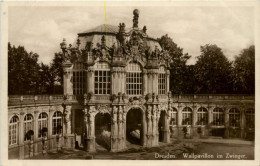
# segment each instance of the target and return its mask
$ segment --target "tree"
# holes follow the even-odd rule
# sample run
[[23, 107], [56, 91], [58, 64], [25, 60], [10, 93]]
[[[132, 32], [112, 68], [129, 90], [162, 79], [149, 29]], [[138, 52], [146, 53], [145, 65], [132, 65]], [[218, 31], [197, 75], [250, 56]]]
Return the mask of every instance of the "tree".
[[52, 94], [54, 90], [54, 80], [55, 82], [54, 77], [55, 77], [49, 66], [42, 63], [41, 62], [39, 73], [39, 80], [38, 82], [39, 92], [41, 92], [41, 94]]
[[174, 43], [172, 39], [171, 39], [167, 34], [158, 39], [158, 40], [163, 50], [168, 51], [172, 59], [172, 61], [170, 69], [170, 90], [174, 93], [180, 94], [183, 93], [193, 93], [192, 82], [193, 77], [192, 76], [192, 66], [188, 66], [186, 65], [187, 61], [190, 57], [187, 52], [184, 54], [182, 48], [178, 47], [176, 43]]
[[40, 67], [38, 63], [37, 63], [39, 55], [35, 53], [32, 52], [28, 53], [22, 46], [18, 46], [17, 48], [9, 43], [8, 44], [8, 93], [11, 94], [35, 94], [37, 93], [37, 89], [38, 73]]
[[232, 85], [231, 68], [231, 64], [228, 60], [224, 55], [221, 49], [217, 45], [213, 45], [207, 44], [205, 46], [201, 46], [201, 55], [199, 56], [194, 69], [195, 85], [195, 92], [198, 93], [232, 93]]
[[237, 93], [243, 93], [254, 94], [255, 88], [255, 46], [253, 45], [248, 48], [241, 51], [241, 53], [237, 56], [235, 58], [233, 71], [234, 87], [234, 91]]
[[53, 62], [51, 67], [42, 63], [39, 65], [38, 60], [39, 55], [35, 53], [31, 52], [27, 52], [24, 47], [20, 46], [16, 47], [8, 43], [8, 95], [17, 94], [24, 94], [22, 95], [30, 94], [50, 94], [55, 93], [55, 81], [57, 73], [55, 69], [56, 63], [55, 57]]
[[55, 53], [54, 57], [51, 63], [50, 68], [52, 74], [54, 79], [54, 92], [57, 93], [62, 93], [63, 91], [63, 75], [62, 60], [63, 60], [62, 53]]

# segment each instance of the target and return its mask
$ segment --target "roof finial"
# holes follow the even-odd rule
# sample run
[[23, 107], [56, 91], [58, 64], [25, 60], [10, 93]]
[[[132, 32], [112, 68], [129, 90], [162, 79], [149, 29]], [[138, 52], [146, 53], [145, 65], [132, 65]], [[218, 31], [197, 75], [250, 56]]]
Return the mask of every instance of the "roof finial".
[[138, 22], [139, 14], [139, 10], [137, 9], [136, 8], [133, 12], [134, 16], [133, 21], [133, 28], [138, 28]]

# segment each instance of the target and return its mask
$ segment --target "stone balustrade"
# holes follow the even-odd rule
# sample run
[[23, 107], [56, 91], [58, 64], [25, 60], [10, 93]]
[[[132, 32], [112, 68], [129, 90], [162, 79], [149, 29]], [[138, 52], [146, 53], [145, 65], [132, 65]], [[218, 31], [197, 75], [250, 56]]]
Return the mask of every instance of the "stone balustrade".
[[[175, 94], [171, 95], [171, 100], [174, 102], [181, 102], [185, 101], [189, 102], [203, 101], [203, 102], [207, 101], [226, 100], [255, 100], [255, 97], [252, 95], [231, 94], [208, 94], [210, 95], [202, 94], [192, 94], [178, 95]], [[8, 106], [14, 106], [29, 105], [50, 104], [61, 103], [65, 100], [63, 95], [14, 95], [10, 95], [8, 98]], [[110, 102], [111, 95], [94, 95], [93, 100], [102, 102], [100, 101]], [[81, 100], [83, 100], [83, 95], [77, 95], [79, 96], [73, 95], [69, 95], [71, 96], [67, 96], [67, 100], [77, 102]], [[159, 98], [162, 100], [167, 100], [168, 96], [164, 95], [160, 95]]]

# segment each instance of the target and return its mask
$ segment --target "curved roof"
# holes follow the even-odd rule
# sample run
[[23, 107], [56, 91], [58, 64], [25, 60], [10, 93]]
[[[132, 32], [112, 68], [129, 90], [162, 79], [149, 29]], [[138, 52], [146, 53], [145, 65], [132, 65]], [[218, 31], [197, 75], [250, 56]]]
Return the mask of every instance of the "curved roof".
[[[118, 33], [119, 29], [119, 27], [114, 25], [106, 24], [102, 24], [98, 26], [85, 31], [77, 34], [80, 36], [83, 36], [95, 34], [109, 34], [116, 35]], [[133, 28], [130, 28], [126, 27], [125, 30], [126, 32], [130, 32]], [[155, 40], [157, 40], [153, 37], [150, 37], [150, 35], [148, 35], [148, 39]], [[140, 30], [139, 27], [138, 30]]]
[[89, 34], [89, 35], [93, 33], [110, 33], [114, 34], [118, 33], [118, 26], [111, 25], [107, 24], [103, 24], [101, 25], [100, 25], [91, 29], [88, 30], [81, 33], [78, 33], [78, 35], [85, 35]]
[[[111, 48], [114, 43], [117, 47], [117, 42], [116, 35], [118, 34], [119, 28], [118, 26], [111, 25], [107, 24], [103, 24], [88, 30], [81, 33], [78, 33], [78, 38], [80, 39], [81, 43], [80, 48], [82, 49], [86, 47], [87, 42], [92, 42], [94, 48], [96, 47], [97, 43], [101, 44], [101, 39], [103, 35], [105, 35], [107, 40], [106, 45]], [[147, 37], [147, 45], [154, 49], [156, 45], [161, 51], [161, 48], [157, 40], [148, 36]], [[132, 33], [130, 32], [134, 29], [132, 28], [128, 28], [126, 27], [125, 29], [126, 33]], [[142, 31], [142, 30], [138, 28], [134, 28], [135, 30]]]

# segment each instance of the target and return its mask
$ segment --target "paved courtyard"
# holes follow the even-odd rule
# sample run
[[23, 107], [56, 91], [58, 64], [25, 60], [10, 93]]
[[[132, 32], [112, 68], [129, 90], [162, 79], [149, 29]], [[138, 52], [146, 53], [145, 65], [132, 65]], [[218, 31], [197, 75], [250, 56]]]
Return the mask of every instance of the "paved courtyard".
[[197, 159], [210, 160], [214, 159], [235, 160], [250, 160], [254, 159], [254, 146], [252, 142], [239, 140], [231, 142], [227, 140], [211, 140], [209, 139], [205, 140], [174, 140], [171, 144], [167, 144], [161, 143], [159, 147], [147, 148], [142, 147], [137, 145], [129, 144], [128, 142], [127, 146], [129, 147], [127, 151], [115, 153], [109, 152], [97, 145], [97, 153], [88, 153], [82, 150], [64, 150], [57, 152], [50, 152], [46, 155], [42, 155], [42, 154], [35, 156], [29, 159], [56, 159], [60, 160], [67, 159], [78, 159], [83, 160], [94, 159], [106, 159], [133, 160], [160, 160], [164, 159], [175, 160], [192, 160]]

